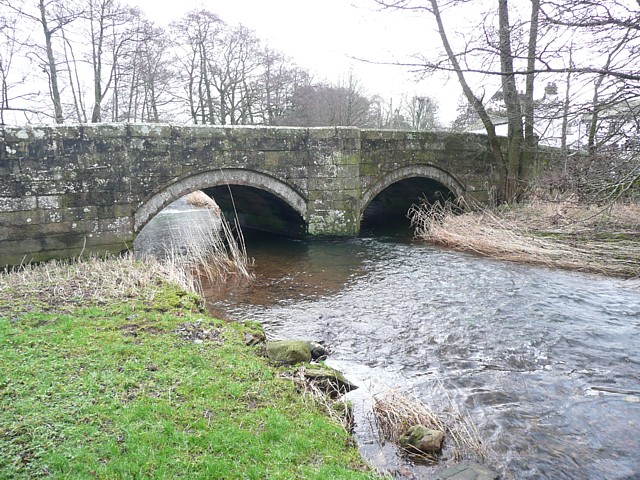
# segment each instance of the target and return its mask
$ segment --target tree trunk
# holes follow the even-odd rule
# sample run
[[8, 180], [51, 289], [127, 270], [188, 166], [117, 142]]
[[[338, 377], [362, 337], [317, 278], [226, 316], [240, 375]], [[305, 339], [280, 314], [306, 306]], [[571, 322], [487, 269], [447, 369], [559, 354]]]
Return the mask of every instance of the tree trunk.
[[[64, 28], [61, 28], [61, 33], [63, 42], [65, 59], [71, 90], [74, 102], [74, 107], [78, 123], [86, 123], [86, 114], [82, 101], [81, 83], [80, 82], [77, 65], [73, 48], [73, 44], [67, 39]], [[74, 66], [74, 70], [72, 73], [71, 66], [72, 62]]]
[[91, 122], [96, 123], [101, 121], [101, 113], [102, 91], [101, 81], [102, 75], [102, 59], [104, 35], [104, 8], [101, 9], [98, 23], [99, 31], [96, 38], [96, 33], [94, 30], [94, 18], [93, 5], [91, 2], [91, 37], [93, 40], [92, 58], [94, 74], [93, 82], [94, 92], [94, 105]]
[[502, 77], [502, 86], [507, 114], [508, 128], [507, 174], [504, 186], [505, 201], [517, 201], [521, 195], [522, 191], [519, 175], [521, 170], [524, 141], [524, 134], [522, 120], [522, 111], [515, 80], [511, 44], [508, 5], [508, 0], [498, 0], [500, 57]]
[[535, 163], [537, 144], [537, 140], [534, 129], [534, 86], [537, 42], [538, 34], [538, 20], [540, 8], [540, 0], [532, 0], [531, 22], [530, 24], [527, 65], [524, 120], [524, 135], [525, 145], [522, 164], [519, 173], [520, 181], [527, 181], [530, 177]]
[[[432, 11], [436, 21], [443, 46], [457, 76], [465, 96], [477, 113], [480, 118], [487, 133], [491, 152], [500, 167], [500, 175], [503, 186], [507, 184], [507, 179], [509, 175], [508, 166], [504, 160], [501, 146], [492, 121], [481, 100], [476, 97], [468, 84], [455, 54], [452, 49], [445, 31], [438, 5], [437, 0], [430, 0]], [[501, 198], [505, 198], [506, 191], [503, 187], [503, 191], [499, 193]]]
[[52, 40], [53, 32], [49, 29], [46, 17], [46, 11], [44, 3], [44, 0], [39, 0], [39, 7], [41, 18], [41, 22], [45, 38], [50, 81], [51, 95], [53, 102], [55, 119], [56, 123], [64, 123], [59, 89], [58, 84], [58, 77], [56, 63], [53, 51]]
[[597, 142], [596, 136], [598, 123], [600, 106], [599, 103], [599, 90], [603, 82], [605, 75], [601, 73], [598, 77], [594, 85], [594, 91], [592, 101], [592, 113], [588, 131], [588, 141], [587, 146], [589, 154], [594, 155], [596, 152], [597, 146], [596, 142]]
[[[561, 151], [566, 155], [568, 152], [567, 138], [568, 130], [568, 120], [570, 104], [571, 75], [570, 70], [566, 77], [566, 88], [564, 101], [563, 106], [562, 124], [561, 133]], [[573, 56], [573, 43], [569, 50], [569, 61], [570, 69], [574, 68], [572, 54]]]

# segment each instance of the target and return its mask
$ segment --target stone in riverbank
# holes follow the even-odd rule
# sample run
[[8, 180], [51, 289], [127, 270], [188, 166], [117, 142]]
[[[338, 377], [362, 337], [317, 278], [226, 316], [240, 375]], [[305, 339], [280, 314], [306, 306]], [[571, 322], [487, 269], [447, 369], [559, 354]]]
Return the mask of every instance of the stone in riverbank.
[[327, 354], [327, 350], [321, 345], [315, 342], [311, 342], [302, 340], [274, 340], [267, 342], [266, 351], [268, 358], [274, 362], [281, 364], [294, 365], [300, 363], [307, 363], [311, 361], [326, 358]]
[[335, 398], [358, 388], [357, 386], [347, 380], [341, 372], [322, 363], [320, 364], [305, 365], [303, 373], [305, 379], [315, 385], [332, 398]]

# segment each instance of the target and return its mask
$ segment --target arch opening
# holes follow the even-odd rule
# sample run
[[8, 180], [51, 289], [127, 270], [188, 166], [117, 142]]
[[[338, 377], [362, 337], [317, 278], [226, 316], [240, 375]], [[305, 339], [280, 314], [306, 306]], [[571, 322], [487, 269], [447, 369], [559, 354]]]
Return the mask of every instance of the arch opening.
[[399, 231], [408, 230], [410, 226], [410, 220], [406, 215], [411, 206], [425, 200], [432, 204], [439, 202], [454, 201], [457, 195], [450, 189], [439, 181], [424, 177], [410, 177], [391, 183], [368, 202], [362, 214], [361, 228], [363, 232], [373, 232], [395, 230]]
[[[197, 190], [209, 191], [214, 194], [209, 194], [217, 203], [220, 196], [221, 210], [225, 202], [225, 195], [229, 196], [229, 188], [237, 190], [238, 194], [233, 196], [239, 216], [242, 212], [238, 209], [238, 201], [248, 192], [257, 205], [263, 205], [262, 214], [274, 214], [278, 218], [282, 217], [299, 225], [293, 231], [306, 231], [306, 200], [299, 192], [289, 185], [268, 175], [259, 172], [243, 169], [222, 169], [200, 173], [179, 179], [173, 183], [165, 186], [145, 201], [137, 210], [134, 216], [134, 229], [137, 234], [147, 223], [166, 206], [188, 194]], [[250, 202], [244, 201], [246, 211], [255, 212]], [[231, 219], [235, 218], [234, 208], [229, 208], [225, 213], [234, 212], [234, 215], [226, 218]], [[269, 208], [264, 206], [274, 202], [277, 206]], [[278, 222], [274, 220], [273, 224], [277, 226]], [[281, 234], [286, 234], [286, 229]]]

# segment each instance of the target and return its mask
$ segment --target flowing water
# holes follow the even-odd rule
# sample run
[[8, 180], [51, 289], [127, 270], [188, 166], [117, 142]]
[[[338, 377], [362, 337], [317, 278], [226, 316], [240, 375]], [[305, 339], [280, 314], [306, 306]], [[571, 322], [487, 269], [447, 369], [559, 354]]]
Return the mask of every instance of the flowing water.
[[[501, 473], [502, 478], [640, 479], [640, 290], [637, 284], [591, 276], [499, 262], [444, 250], [400, 238], [381, 236], [337, 241], [305, 242], [270, 238], [248, 242], [248, 254], [254, 258], [257, 279], [253, 285], [209, 293], [209, 306], [216, 315], [239, 320], [256, 320], [265, 326], [269, 338], [301, 338], [323, 342], [333, 350], [328, 363], [342, 371], [361, 388], [351, 393], [357, 420], [355, 434], [364, 457], [376, 467], [393, 472], [404, 465], [418, 478], [430, 478], [440, 468], [415, 465], [388, 445], [379, 445], [369, 413], [372, 396], [390, 388], [413, 394], [436, 411], [454, 406], [473, 421], [483, 442], [487, 466]], [[445, 453], [442, 464], [451, 464]]]

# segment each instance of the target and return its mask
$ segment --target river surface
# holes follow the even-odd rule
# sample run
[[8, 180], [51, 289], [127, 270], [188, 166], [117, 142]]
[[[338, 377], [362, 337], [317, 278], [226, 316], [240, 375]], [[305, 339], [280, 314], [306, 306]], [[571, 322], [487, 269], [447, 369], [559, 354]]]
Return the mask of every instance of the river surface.
[[[416, 396], [435, 411], [454, 408], [475, 423], [486, 454], [482, 462], [505, 478], [558, 479], [640, 479], [640, 290], [636, 283], [494, 261], [420, 244], [402, 236], [365, 236], [361, 238], [336, 241], [308, 242], [277, 239], [248, 239], [248, 254], [255, 259], [256, 280], [249, 286], [239, 286], [223, 291], [209, 290], [208, 304], [214, 314], [236, 320], [256, 320], [264, 325], [269, 338], [301, 338], [323, 342], [333, 350], [328, 363], [342, 371], [361, 388], [349, 394], [356, 410], [356, 436], [365, 459], [378, 468], [392, 472], [404, 467], [418, 478], [430, 478], [441, 468], [452, 463], [445, 452], [441, 464], [433, 467], [416, 464], [399, 454], [391, 445], [380, 445], [370, 416], [371, 396], [392, 389]], [[174, 220], [181, 209], [167, 210]], [[158, 228], [165, 228], [160, 214]]]

